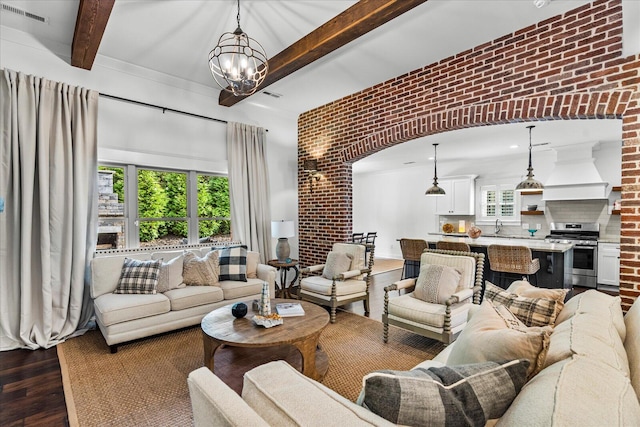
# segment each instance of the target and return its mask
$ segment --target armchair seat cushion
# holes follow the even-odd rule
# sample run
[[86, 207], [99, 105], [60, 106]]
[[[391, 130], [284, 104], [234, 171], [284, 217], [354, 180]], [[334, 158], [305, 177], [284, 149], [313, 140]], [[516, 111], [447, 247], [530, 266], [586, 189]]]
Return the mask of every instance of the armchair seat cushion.
[[[302, 290], [322, 295], [330, 296], [332, 292], [332, 285], [333, 281], [320, 276], [310, 276], [302, 280], [300, 285]], [[345, 281], [336, 281], [336, 295], [339, 296], [355, 294], [362, 292], [366, 292], [366, 282], [363, 280], [347, 280]]]
[[[445, 305], [429, 303], [414, 297], [414, 292], [390, 299], [388, 305], [388, 313], [390, 317], [397, 317], [405, 321], [414, 322], [419, 325], [424, 326], [430, 326], [434, 328], [443, 328], [445, 319], [446, 309]], [[467, 301], [451, 305], [451, 325], [452, 329], [466, 323], [468, 310], [471, 306], [470, 301]]]

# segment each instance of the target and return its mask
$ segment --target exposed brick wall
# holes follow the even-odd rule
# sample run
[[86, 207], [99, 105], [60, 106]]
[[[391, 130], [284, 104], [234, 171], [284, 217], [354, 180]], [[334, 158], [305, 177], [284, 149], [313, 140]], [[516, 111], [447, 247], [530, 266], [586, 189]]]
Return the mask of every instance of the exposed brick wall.
[[[333, 242], [348, 240], [352, 231], [352, 163], [377, 151], [415, 138], [450, 130], [512, 122], [567, 119], [623, 118], [621, 253], [621, 293], [625, 309], [640, 295], [640, 56], [622, 57], [622, 8], [620, 0], [599, 0], [432, 64], [302, 114], [299, 119], [299, 189], [300, 260], [303, 265], [322, 262]], [[309, 183], [302, 169], [302, 161], [309, 158], [316, 158], [323, 178], [314, 184], [313, 195], [309, 190]], [[385, 195], [380, 193], [380, 200], [384, 203]]]

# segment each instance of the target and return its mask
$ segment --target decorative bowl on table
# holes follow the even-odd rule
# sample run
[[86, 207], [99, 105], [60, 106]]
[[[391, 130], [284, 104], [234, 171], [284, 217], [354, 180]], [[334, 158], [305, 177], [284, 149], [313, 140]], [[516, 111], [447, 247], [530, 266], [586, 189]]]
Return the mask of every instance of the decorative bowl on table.
[[449, 233], [453, 233], [455, 230], [455, 229], [453, 225], [449, 223], [445, 223], [442, 228], [443, 232], [449, 234]]
[[473, 239], [477, 239], [482, 234], [482, 230], [475, 226], [470, 227], [470, 228], [467, 233], [470, 238]]
[[530, 232], [531, 237], [534, 237], [534, 234], [539, 230], [535, 229], [528, 229], [529, 234]]

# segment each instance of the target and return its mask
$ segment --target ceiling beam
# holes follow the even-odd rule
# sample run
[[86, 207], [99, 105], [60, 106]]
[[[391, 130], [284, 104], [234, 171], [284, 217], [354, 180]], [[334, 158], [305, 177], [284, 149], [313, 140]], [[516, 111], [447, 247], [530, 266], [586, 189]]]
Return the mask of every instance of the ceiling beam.
[[[271, 58], [268, 62], [269, 71], [264, 81], [259, 88], [261, 90], [309, 64], [317, 60], [387, 22], [427, 1], [428, 0], [360, 0], [360, 1]], [[224, 89], [219, 95], [219, 105], [230, 107], [248, 96], [236, 96]]]
[[80, 0], [71, 50], [71, 65], [77, 67], [90, 70], [93, 64], [115, 1], [116, 0]]

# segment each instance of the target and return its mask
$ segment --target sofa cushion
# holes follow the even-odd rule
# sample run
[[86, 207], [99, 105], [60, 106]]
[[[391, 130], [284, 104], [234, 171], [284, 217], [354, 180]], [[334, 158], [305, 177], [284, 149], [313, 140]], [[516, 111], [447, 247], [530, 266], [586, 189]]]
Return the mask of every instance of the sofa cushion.
[[[311, 426], [315, 425], [368, 426], [390, 426], [394, 425], [342, 396], [318, 382], [308, 378], [285, 362], [281, 361], [274, 361], [259, 366], [245, 373], [243, 382], [242, 395], [243, 400], [271, 426]], [[283, 387], [273, 386], [278, 383]], [[327, 422], [329, 417], [333, 424]]]
[[218, 251], [210, 251], [202, 258], [193, 253], [188, 252], [184, 252], [183, 278], [184, 282], [188, 285], [199, 286], [217, 286], [219, 279], [218, 273], [219, 271]]
[[247, 249], [243, 246], [224, 248], [223, 250], [214, 251], [219, 253], [219, 281], [247, 281]]
[[447, 266], [434, 264], [425, 264], [420, 266], [420, 272], [415, 285], [414, 294], [415, 297], [426, 302], [437, 304], [444, 304], [458, 288], [461, 277], [461, 273], [456, 269]]
[[183, 281], [183, 265], [184, 255], [180, 255], [165, 262], [161, 257], [162, 261], [160, 268], [157, 289], [158, 292], [163, 293], [170, 290], [186, 286]]
[[484, 298], [493, 302], [497, 305], [501, 304], [504, 305], [511, 311], [527, 326], [541, 326], [554, 325], [558, 311], [557, 306], [562, 303], [552, 299], [542, 298], [529, 298], [512, 293], [502, 289], [488, 281], [485, 284]]
[[119, 280], [114, 293], [119, 294], [157, 294], [156, 290], [161, 262], [160, 260], [150, 260], [144, 261], [133, 259], [126, 257], [124, 260]]
[[397, 371], [383, 370], [366, 375], [363, 379], [363, 392], [358, 402], [373, 412], [396, 424], [412, 426], [441, 426], [484, 425], [487, 420], [502, 416], [525, 383], [529, 360], [516, 360], [499, 363], [492, 362], [455, 366], [432, 367], [427, 369], [417, 368], [410, 371]]
[[568, 301], [556, 319], [556, 324], [562, 323], [579, 312], [584, 313], [591, 313], [609, 319], [618, 332], [622, 340], [625, 341], [626, 331], [624, 316], [621, 307], [621, 298], [618, 296], [614, 297], [596, 290], [589, 290], [575, 296]]
[[339, 275], [346, 272], [350, 269], [352, 258], [346, 253], [334, 251], [330, 251], [327, 256], [325, 264], [323, 269], [322, 276], [323, 277], [330, 280]]
[[144, 260], [150, 260], [150, 254], [146, 253], [137, 253], [126, 256], [122, 255], [116, 256], [97, 257], [91, 260], [91, 297], [95, 298], [106, 293], [112, 293], [116, 288], [118, 283], [125, 258]]
[[219, 285], [222, 290], [224, 295], [224, 299], [228, 300], [261, 294], [262, 288], [264, 282], [260, 279], [248, 279], [245, 281], [223, 281], [219, 282]]
[[246, 263], [247, 269], [246, 273], [248, 278], [257, 278], [257, 267], [259, 263], [260, 257], [259, 252], [251, 251], [247, 250], [247, 256]]
[[128, 295], [111, 293], [102, 295], [94, 300], [95, 311], [100, 320], [103, 325], [107, 326], [132, 320], [156, 315], [168, 312], [171, 310], [169, 299], [163, 294]]
[[624, 319], [626, 330], [626, 337], [624, 341], [624, 347], [628, 357], [631, 382], [640, 402], [640, 297], [637, 298], [632, 306], [626, 314]]
[[188, 286], [183, 288], [175, 289], [165, 292], [165, 295], [170, 301], [172, 311], [176, 311], [207, 304], [218, 302], [224, 300], [224, 295], [222, 289], [216, 286]]
[[545, 367], [576, 354], [591, 358], [607, 364], [629, 376], [629, 364], [623, 342], [620, 337], [610, 318], [591, 313], [578, 312], [572, 317], [556, 326], [551, 336], [549, 347], [545, 363]]
[[490, 361], [525, 359], [530, 361], [528, 373], [530, 377], [534, 375], [541, 369], [545, 359], [552, 327], [521, 327], [505, 320], [499, 313], [490, 301], [484, 301], [479, 308], [471, 317], [458, 338], [447, 360], [447, 365], [457, 365]]
[[515, 426], [638, 426], [640, 421], [640, 405], [628, 378], [619, 371], [606, 364], [583, 356], [576, 355], [571, 358], [559, 362], [543, 370], [525, 385], [512, 404], [496, 425], [508, 427]]

